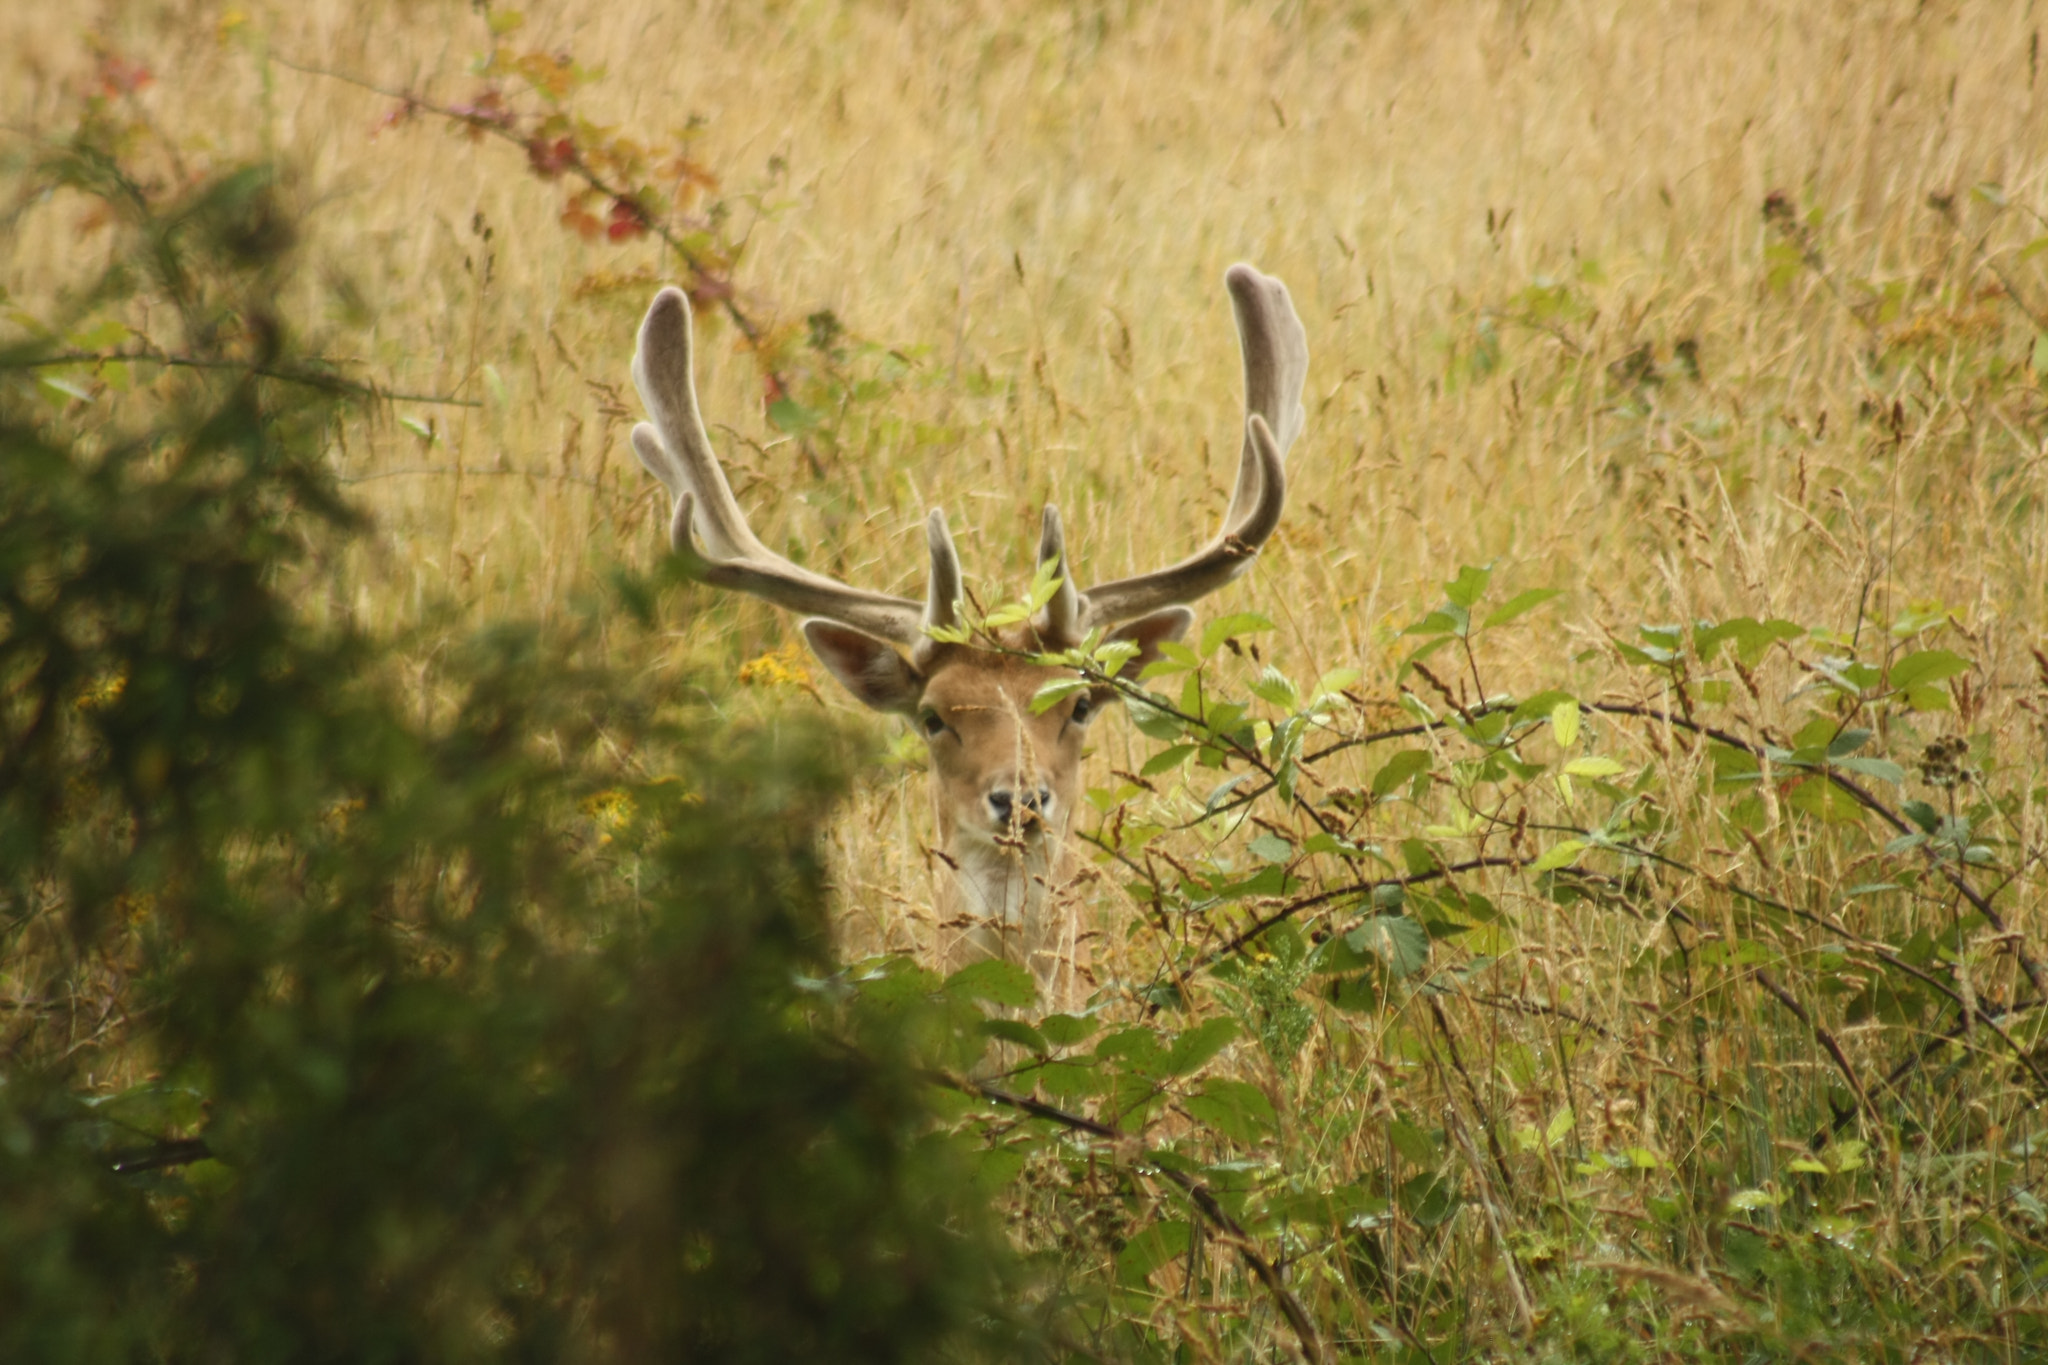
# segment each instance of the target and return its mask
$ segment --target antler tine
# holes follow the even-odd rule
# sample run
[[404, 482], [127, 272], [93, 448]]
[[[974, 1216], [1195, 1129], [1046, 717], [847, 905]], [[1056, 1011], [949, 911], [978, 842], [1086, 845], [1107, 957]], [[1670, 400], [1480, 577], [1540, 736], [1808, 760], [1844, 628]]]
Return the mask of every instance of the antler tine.
[[[1306, 333], [1283, 282], [1240, 262], [1226, 272], [1225, 283], [1232, 300], [1242, 351], [1247, 422], [1254, 413], [1265, 420], [1283, 461], [1305, 425], [1306, 413], [1302, 398], [1309, 360]], [[1248, 478], [1256, 463], [1249, 429], [1241, 455], [1239, 476], [1225, 524], [1233, 530], [1250, 515], [1259, 491]]]
[[956, 625], [959, 605], [963, 595], [963, 578], [956, 549], [943, 510], [935, 508], [928, 514], [926, 525], [930, 567], [923, 624], [928, 627], [949, 628]]
[[1189, 603], [1227, 584], [1249, 566], [1278, 523], [1285, 501], [1285, 457], [1306, 422], [1302, 396], [1309, 359], [1306, 335], [1284, 283], [1242, 263], [1226, 271], [1225, 282], [1233, 304], [1244, 364], [1246, 409], [1245, 432], [1237, 481], [1220, 531], [1201, 551], [1165, 569], [1100, 585], [1081, 594], [1083, 627], [1129, 620], [1167, 605]]
[[1083, 607], [1064, 548], [1062, 524], [1056, 507], [1049, 504], [1043, 509], [1041, 539], [1036, 563], [1058, 562], [1061, 578], [1060, 587], [1034, 622], [1042, 642], [1049, 648], [1063, 648], [1077, 643], [1085, 633], [1082, 623]]
[[[670, 541], [694, 577], [714, 586], [747, 593], [787, 609], [827, 618], [901, 645], [913, 645], [923, 638], [924, 608], [915, 601], [853, 587], [797, 565], [768, 549], [754, 535], [732, 492], [703, 425], [694, 384], [690, 305], [682, 291], [668, 286], [657, 293], [643, 323], [631, 372], [653, 423], [636, 425], [631, 438], [637, 456], [676, 499]], [[701, 553], [692, 540], [693, 529], [705, 542]], [[958, 568], [955, 561], [953, 596], [957, 597]]]

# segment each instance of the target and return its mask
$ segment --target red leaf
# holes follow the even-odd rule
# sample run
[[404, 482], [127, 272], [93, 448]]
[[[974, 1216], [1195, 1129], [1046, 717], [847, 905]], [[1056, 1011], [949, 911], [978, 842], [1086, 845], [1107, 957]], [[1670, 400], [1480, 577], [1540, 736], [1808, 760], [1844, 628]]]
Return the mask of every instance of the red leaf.
[[546, 179], [554, 179], [578, 164], [578, 155], [574, 140], [564, 137], [551, 141], [537, 136], [526, 143], [530, 164], [535, 173]]
[[637, 204], [626, 198], [613, 199], [609, 212], [610, 222], [606, 233], [612, 241], [616, 242], [643, 235], [649, 230], [648, 220]]

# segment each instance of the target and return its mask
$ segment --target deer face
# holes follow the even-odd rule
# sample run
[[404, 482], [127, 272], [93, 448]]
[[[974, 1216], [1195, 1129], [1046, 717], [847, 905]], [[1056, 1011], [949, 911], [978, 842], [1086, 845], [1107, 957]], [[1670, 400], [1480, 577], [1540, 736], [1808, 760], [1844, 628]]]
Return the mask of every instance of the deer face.
[[[813, 620], [803, 626], [812, 650], [847, 690], [870, 707], [907, 716], [929, 750], [933, 802], [941, 840], [955, 860], [981, 862], [994, 853], [1025, 853], [1064, 837], [1078, 800], [1081, 761], [1090, 724], [1117, 695], [1111, 688], [1092, 688], [1064, 698], [1035, 714], [1031, 702], [1045, 684], [1073, 675], [1067, 670], [1039, 665], [1020, 655], [1035, 645], [1021, 637], [1002, 642], [1014, 652], [926, 641], [906, 656], [885, 641], [832, 622]], [[1179, 638], [1192, 618], [1183, 608], [1169, 608], [1125, 625], [1111, 636], [1138, 644], [1139, 653], [1125, 668], [1132, 676], [1157, 655], [1160, 642]]]
[[1078, 796], [1080, 763], [1089, 721], [1105, 700], [1088, 691], [1076, 694], [1035, 715], [1030, 706], [1036, 691], [1060, 673], [999, 654], [991, 660], [943, 660], [933, 669], [911, 719], [930, 752], [933, 799], [942, 837], [949, 846], [1020, 846], [1064, 836]]

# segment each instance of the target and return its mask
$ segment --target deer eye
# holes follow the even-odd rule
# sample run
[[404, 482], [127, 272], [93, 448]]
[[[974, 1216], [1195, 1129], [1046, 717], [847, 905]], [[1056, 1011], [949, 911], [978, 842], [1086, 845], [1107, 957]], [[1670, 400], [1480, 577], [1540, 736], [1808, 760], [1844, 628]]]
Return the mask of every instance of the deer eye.
[[1080, 725], [1086, 724], [1092, 714], [1094, 707], [1093, 701], [1085, 692], [1077, 698], [1068, 718], [1069, 723]]
[[925, 737], [934, 739], [943, 734], [947, 727], [942, 717], [934, 710], [925, 710], [918, 718], [918, 725]]

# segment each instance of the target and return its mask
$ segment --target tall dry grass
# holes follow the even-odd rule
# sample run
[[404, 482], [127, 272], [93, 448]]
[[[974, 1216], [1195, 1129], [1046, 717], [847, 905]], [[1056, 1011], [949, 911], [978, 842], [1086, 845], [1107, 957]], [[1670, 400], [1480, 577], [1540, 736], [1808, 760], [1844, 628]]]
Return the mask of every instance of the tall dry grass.
[[[1967, 190], [1993, 180], [2022, 202], [2039, 183], [2045, 132], [2033, 21], [2013, 5], [1342, 5], [532, 6], [522, 40], [605, 70], [582, 101], [601, 119], [657, 135], [701, 116], [698, 153], [744, 205], [742, 284], [784, 319], [827, 305], [866, 339], [923, 350], [885, 425], [818, 480], [762, 420], [753, 368], [718, 338], [706, 349], [705, 406], [748, 471], [756, 522], [881, 585], [910, 590], [921, 570], [914, 527], [927, 504], [949, 508], [973, 572], [1008, 586], [1023, 572], [1037, 503], [1061, 503], [1085, 574], [1113, 576], [1178, 553], [1217, 516], [1239, 399], [1220, 270], [1245, 258], [1289, 280], [1315, 346], [1312, 411], [1281, 542], [1229, 601], [1284, 609], [1290, 658], [1384, 665], [1383, 624], [1414, 615], [1457, 562], [1496, 561], [1517, 579], [1572, 588], [1564, 639], [1528, 634], [1541, 665], [1637, 622], [1831, 605], [1845, 629], [1865, 596], [1941, 599], [1980, 623], [2044, 619], [2037, 437], [1973, 400], [1958, 355], [2023, 355], [2033, 329], [2010, 303], [1955, 297], [1981, 257], [2035, 234], [2012, 214], [1982, 242]], [[226, 10], [200, 4], [14, 8], [5, 19], [10, 122], [34, 124], [97, 34], [159, 73], [143, 99], [184, 158], [273, 147], [313, 215], [316, 257], [369, 301], [367, 317], [336, 320], [337, 343], [398, 391], [485, 397], [480, 368], [494, 365], [509, 401], [471, 412], [399, 404], [338, 442], [335, 461], [385, 526], [379, 562], [337, 566], [336, 606], [385, 621], [449, 586], [478, 613], [557, 609], [614, 563], [660, 553], [654, 498], [622, 440], [633, 320], [649, 288], [597, 289], [609, 277], [664, 274], [657, 246], [583, 243], [557, 226], [558, 199], [509, 151], [422, 125], [376, 131], [392, 102], [345, 83], [255, 61]], [[462, 7], [310, 3], [253, 17], [273, 55], [454, 99], [482, 28]], [[1772, 190], [1819, 212], [1827, 262], [1839, 276], [1950, 292], [1871, 329], [1812, 271], [1771, 292], [1761, 205]], [[886, 783], [849, 816], [846, 866], [869, 916], [923, 898], [914, 850], [921, 801]], [[678, 605], [676, 657], [732, 664], [789, 638], [772, 611], [693, 596]], [[94, 243], [62, 203], [26, 216], [4, 262], [6, 289], [27, 300]], [[1911, 327], [1927, 378], [1896, 455], [1879, 459], [1867, 410], [1889, 410], [1905, 379], [1871, 374], [1865, 358]], [[1650, 422], [1619, 412], [1613, 391], [1559, 377], [1563, 357], [1614, 363], [1645, 343], [1665, 376]], [[1554, 280], [1578, 290], [1586, 316], [1530, 326], [1524, 290]], [[1499, 368], [1477, 383], [1468, 362], [1490, 328]], [[1701, 382], [1680, 376], [1672, 347], [1696, 343]], [[1926, 205], [1930, 194], [1960, 196], [1961, 230]], [[492, 276], [480, 284], [478, 218], [491, 228]], [[431, 447], [389, 415], [434, 423]]]
[[[1781, 616], [1857, 637], [1917, 602], [1952, 608], [1988, 679], [1978, 725], [2017, 763], [2039, 762], [2039, 731], [2015, 711], [2048, 613], [2041, 386], [2010, 380], [2036, 353], [2048, 277], [2018, 250], [2037, 237], [2048, 133], [2037, 18], [2011, 4], [883, 4], [531, 5], [521, 41], [604, 69], [578, 101], [601, 120], [659, 135], [701, 118], [693, 144], [735, 208], [749, 306], [789, 324], [820, 307], [916, 364], [888, 399], [851, 413], [846, 449], [819, 474], [763, 418], [758, 370], [723, 327], [704, 350], [703, 402], [761, 532], [877, 587], [917, 592], [923, 511], [942, 504], [989, 596], [1024, 579], [1040, 502], [1060, 504], [1083, 577], [1112, 577], [1179, 555], [1220, 515], [1239, 422], [1237, 363], [1220, 274], [1242, 258], [1288, 281], [1311, 337], [1310, 426], [1292, 461], [1289, 517], [1254, 573], [1204, 610], [1260, 607], [1282, 624], [1271, 651], [1297, 678], [1352, 664], [1389, 697], [1401, 626], [1428, 610], [1460, 563], [1495, 563], [1497, 583], [1567, 588], [1565, 602], [1496, 640], [1490, 685], [1635, 695], [1639, 686], [1606, 645], [1642, 623]], [[321, 609], [404, 623], [450, 591], [471, 615], [561, 611], [620, 561], [645, 566], [662, 552], [662, 508], [625, 444], [633, 327], [665, 264], [656, 243], [584, 243], [557, 224], [560, 200], [512, 151], [426, 122], [377, 130], [393, 101], [305, 66], [457, 100], [483, 31], [465, 7], [307, 3], [233, 16], [209, 4], [12, 7], [0, 20], [9, 123], [49, 119], [95, 36], [149, 60], [158, 80], [141, 95], [169, 146], [191, 161], [273, 148], [314, 233], [310, 298], [345, 280], [366, 311], [331, 310], [332, 343], [393, 391], [479, 399], [479, 409], [390, 402], [337, 437], [335, 467], [381, 524], [374, 554], [334, 566]], [[835, 836], [850, 944], [916, 946], [932, 895], [921, 779], [903, 766], [878, 766]], [[673, 666], [725, 677], [793, 637], [773, 610], [691, 590], [675, 597]], [[0, 263], [7, 295], [35, 303], [97, 239], [61, 199], [24, 213]], [[715, 700], [736, 720], [822, 704], [799, 689], [730, 685]], [[1143, 761], [1126, 727], [1109, 725], [1096, 772]], [[1583, 968], [1606, 950], [1556, 929], [1549, 948]], [[1106, 885], [1098, 909], [1112, 928], [1125, 911]]]

